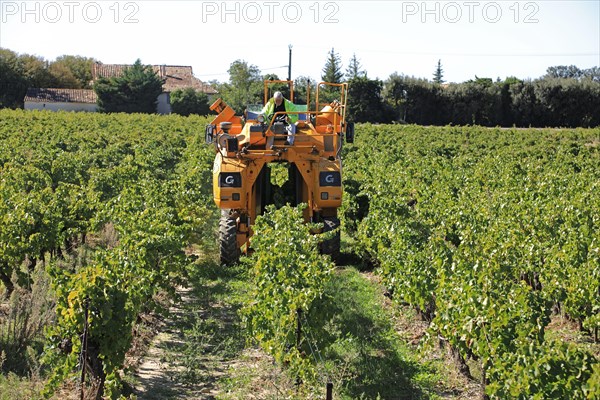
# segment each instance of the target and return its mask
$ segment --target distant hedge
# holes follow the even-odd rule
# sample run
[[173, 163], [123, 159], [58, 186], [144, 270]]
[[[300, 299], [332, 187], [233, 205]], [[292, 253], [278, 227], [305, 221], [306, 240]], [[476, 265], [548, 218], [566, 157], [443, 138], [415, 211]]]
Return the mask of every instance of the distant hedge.
[[475, 124], [485, 126], [551, 127], [593, 127], [600, 126], [600, 82], [592, 79], [560, 78], [548, 78], [522, 81], [515, 78], [510, 78], [496, 83], [489, 79], [479, 79], [458, 84], [440, 85], [421, 79], [393, 74], [385, 83], [380, 107], [384, 109], [385, 113], [374, 113], [370, 122], [382, 122], [399, 121], [424, 125], [442, 125], [451, 124], [460, 125]]

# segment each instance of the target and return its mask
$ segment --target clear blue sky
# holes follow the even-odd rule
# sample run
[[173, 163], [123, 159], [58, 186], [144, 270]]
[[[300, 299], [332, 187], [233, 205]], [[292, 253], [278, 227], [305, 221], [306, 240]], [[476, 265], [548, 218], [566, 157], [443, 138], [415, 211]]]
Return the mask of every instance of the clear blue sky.
[[547, 66], [575, 64], [582, 69], [600, 65], [600, 0], [487, 1], [483, 0], [433, 1], [292, 1], [282, 0], [234, 1], [98, 0], [16, 1], [0, 0], [0, 46], [21, 53], [35, 54], [50, 60], [65, 54], [93, 57], [105, 63], [132, 64], [138, 57], [146, 64], [190, 65], [199, 79], [226, 81], [228, 66], [238, 58], [259, 67], [265, 73], [277, 73], [281, 79], [287, 76], [288, 44], [293, 46], [292, 77], [303, 75], [319, 80], [329, 50], [333, 47], [340, 56], [345, 69], [354, 52], [370, 78], [386, 79], [393, 72], [431, 79], [438, 59], [442, 62], [445, 81], [460, 82], [479, 76], [492, 78], [514, 76], [521, 78], [536, 78], [544, 74]]

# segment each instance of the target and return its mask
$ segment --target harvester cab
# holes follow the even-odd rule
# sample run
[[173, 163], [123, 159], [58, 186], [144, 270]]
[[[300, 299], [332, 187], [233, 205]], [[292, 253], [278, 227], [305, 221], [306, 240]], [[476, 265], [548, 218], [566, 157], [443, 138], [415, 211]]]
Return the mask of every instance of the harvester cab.
[[[286, 201], [292, 205], [303, 203], [308, 205], [304, 211], [305, 222], [319, 222], [324, 224], [324, 231], [331, 231], [339, 227], [337, 211], [342, 202], [342, 166], [340, 157], [343, 141], [352, 142], [354, 134], [353, 124], [346, 122], [346, 104], [348, 88], [346, 83], [339, 84], [322, 82], [317, 85], [315, 102], [311, 111], [310, 87], [306, 92], [306, 105], [294, 105], [294, 111], [276, 111], [270, 119], [261, 113], [262, 105], [247, 107], [243, 116], [237, 116], [232, 108], [221, 99], [216, 100], [209, 108], [218, 114], [206, 128], [206, 141], [213, 144], [216, 154], [213, 169], [213, 195], [215, 203], [221, 210], [219, 232], [220, 254], [221, 264], [228, 265], [236, 263], [242, 251], [249, 251], [253, 224], [257, 216], [263, 213], [267, 205], [274, 203], [274, 190], [271, 180], [271, 166], [275, 163], [285, 163], [288, 171], [288, 179], [284, 186]], [[335, 262], [339, 256], [340, 238], [339, 233], [321, 244], [321, 251], [332, 256]], [[265, 81], [264, 92], [264, 103], [269, 102], [269, 85], [285, 83], [289, 85], [290, 101], [294, 99], [292, 81]]]

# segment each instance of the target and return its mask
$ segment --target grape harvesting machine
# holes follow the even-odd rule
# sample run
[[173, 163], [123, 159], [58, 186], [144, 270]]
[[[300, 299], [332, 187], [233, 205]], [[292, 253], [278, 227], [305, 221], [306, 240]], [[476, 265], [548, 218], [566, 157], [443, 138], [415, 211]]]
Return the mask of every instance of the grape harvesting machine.
[[[206, 142], [214, 145], [216, 153], [213, 169], [213, 194], [215, 203], [221, 210], [219, 234], [221, 264], [228, 265], [236, 263], [241, 253], [249, 250], [253, 224], [258, 216], [264, 213], [266, 206], [274, 203], [274, 193], [269, 165], [276, 163], [285, 163], [289, 174], [287, 182], [282, 186], [286, 201], [292, 205], [305, 203], [304, 218], [305, 222], [323, 223], [323, 231], [333, 231], [340, 225], [337, 211], [342, 203], [342, 174], [341, 152], [343, 141], [353, 143], [354, 125], [346, 121], [347, 84], [320, 82], [316, 88], [316, 97], [311, 111], [310, 84], [307, 89], [306, 106], [295, 104], [294, 111], [276, 112], [272, 117], [261, 114], [262, 105], [248, 105], [243, 116], [237, 116], [232, 108], [221, 99], [216, 100], [209, 108], [218, 114], [206, 128]], [[339, 231], [335, 236], [321, 243], [321, 252], [332, 256], [334, 261], [339, 257], [340, 245]], [[293, 81], [264, 81], [264, 103], [269, 102], [271, 85], [286, 83], [289, 87], [289, 100], [294, 101]]]

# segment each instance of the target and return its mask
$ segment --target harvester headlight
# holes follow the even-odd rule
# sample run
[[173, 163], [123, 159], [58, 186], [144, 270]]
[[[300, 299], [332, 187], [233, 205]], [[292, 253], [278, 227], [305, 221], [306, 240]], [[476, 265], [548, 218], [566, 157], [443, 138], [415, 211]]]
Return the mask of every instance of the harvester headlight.
[[263, 123], [265, 121], [265, 117], [264, 114], [260, 114], [257, 116], [257, 120], [259, 123]]
[[329, 196], [328, 192], [321, 192], [321, 200], [328, 200]]
[[240, 193], [233, 193], [232, 196], [232, 200], [235, 201], [239, 201], [240, 199]]

